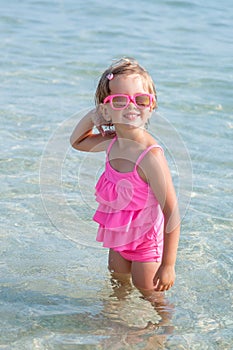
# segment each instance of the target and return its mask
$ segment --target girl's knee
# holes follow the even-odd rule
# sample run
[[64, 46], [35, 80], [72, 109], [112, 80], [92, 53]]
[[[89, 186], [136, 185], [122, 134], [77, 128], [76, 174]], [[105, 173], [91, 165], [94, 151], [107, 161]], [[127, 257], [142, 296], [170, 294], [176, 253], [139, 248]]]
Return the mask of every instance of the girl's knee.
[[151, 281], [147, 281], [136, 278], [132, 276], [132, 281], [134, 286], [143, 294], [148, 293], [146, 292], [150, 292], [154, 289], [153, 286], [153, 282]]
[[125, 273], [118, 273], [110, 270], [111, 274], [111, 280], [114, 284], [114, 282], [118, 284], [124, 285], [131, 284], [130, 281], [131, 283], [131, 274]]

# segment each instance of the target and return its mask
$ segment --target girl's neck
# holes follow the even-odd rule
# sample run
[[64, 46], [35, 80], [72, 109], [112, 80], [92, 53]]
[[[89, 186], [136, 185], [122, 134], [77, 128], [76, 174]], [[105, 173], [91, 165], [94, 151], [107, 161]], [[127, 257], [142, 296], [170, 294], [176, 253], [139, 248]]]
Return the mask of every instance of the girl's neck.
[[145, 129], [141, 128], [135, 128], [135, 130], [131, 129], [127, 131], [123, 131], [116, 127], [116, 134], [118, 141], [119, 147], [125, 148], [125, 146], [129, 141], [133, 141], [142, 144], [144, 144], [147, 138], [146, 135], [148, 135], [147, 131]]
[[116, 124], [118, 125], [115, 125], [115, 130], [118, 137], [124, 139], [124, 138], [129, 139], [135, 140], [136, 139], [139, 137], [139, 138], [143, 135], [145, 134], [146, 130], [143, 128], [138, 128], [130, 127], [128, 128], [124, 126], [122, 128], [120, 124]]

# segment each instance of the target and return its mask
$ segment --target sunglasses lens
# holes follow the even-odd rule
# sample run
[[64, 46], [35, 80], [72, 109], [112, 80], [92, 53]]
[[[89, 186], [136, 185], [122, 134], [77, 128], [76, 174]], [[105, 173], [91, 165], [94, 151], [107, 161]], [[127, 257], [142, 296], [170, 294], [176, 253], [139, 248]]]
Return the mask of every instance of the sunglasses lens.
[[114, 96], [112, 100], [112, 103], [113, 107], [119, 109], [123, 109], [127, 104], [128, 100], [126, 96]]
[[136, 103], [139, 108], [145, 108], [150, 106], [150, 96], [146, 94], [142, 94], [135, 97], [135, 99]]

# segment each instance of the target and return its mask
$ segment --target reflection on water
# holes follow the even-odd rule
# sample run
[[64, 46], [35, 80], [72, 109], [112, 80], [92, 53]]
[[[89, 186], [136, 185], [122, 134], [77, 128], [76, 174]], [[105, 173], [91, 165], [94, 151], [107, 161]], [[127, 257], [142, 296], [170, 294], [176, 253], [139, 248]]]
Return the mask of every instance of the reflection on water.
[[153, 297], [153, 302], [144, 299], [136, 289], [132, 285], [129, 281], [123, 284], [112, 278], [111, 281], [113, 292], [104, 305], [103, 314], [108, 321], [112, 326], [113, 333], [109, 337], [101, 342], [106, 349], [110, 348], [117, 349], [122, 347], [125, 349], [132, 349], [136, 344], [138, 348], [155, 349], [162, 349], [164, 345], [167, 336], [171, 334], [173, 330], [172, 322], [173, 306], [166, 301], [163, 293], [157, 293], [157, 298]]
[[[77, 349], [77, 345], [82, 345], [82, 349], [91, 349], [95, 345], [94, 349], [133, 349], [137, 344], [137, 348], [154, 349], [163, 349], [166, 338], [173, 332], [172, 320], [172, 307], [167, 303], [159, 302], [154, 306], [149, 302], [141, 297], [139, 292], [129, 284], [124, 286], [118, 285], [113, 281], [106, 281], [104, 289], [96, 294], [96, 298], [82, 297], [67, 297], [60, 294], [50, 295], [42, 292], [27, 290], [19, 287], [17, 291], [9, 287], [1, 289], [1, 298], [6, 305], [2, 312], [8, 314], [4, 316], [5, 324], [1, 323], [1, 344], [11, 342], [13, 349], [25, 348], [30, 349], [66, 349], [66, 345], [70, 349]], [[166, 314], [166, 318], [162, 319], [158, 312]]]

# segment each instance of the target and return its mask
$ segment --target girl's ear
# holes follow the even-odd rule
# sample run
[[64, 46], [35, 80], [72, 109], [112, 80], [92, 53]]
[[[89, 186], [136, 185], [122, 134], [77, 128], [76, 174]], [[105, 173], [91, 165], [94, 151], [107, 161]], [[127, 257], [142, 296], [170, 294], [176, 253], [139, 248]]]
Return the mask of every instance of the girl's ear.
[[150, 117], [152, 113], [155, 109], [156, 108], [154, 104], [152, 104], [149, 109], [150, 115]]
[[158, 108], [157, 102], [158, 101], [154, 100], [150, 108], [150, 112], [154, 112], [152, 111]]
[[151, 113], [158, 108], [157, 105], [158, 104], [153, 104], [152, 107], [151, 105], [149, 110]]

